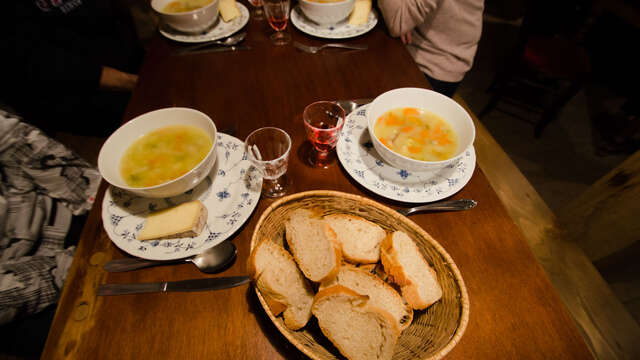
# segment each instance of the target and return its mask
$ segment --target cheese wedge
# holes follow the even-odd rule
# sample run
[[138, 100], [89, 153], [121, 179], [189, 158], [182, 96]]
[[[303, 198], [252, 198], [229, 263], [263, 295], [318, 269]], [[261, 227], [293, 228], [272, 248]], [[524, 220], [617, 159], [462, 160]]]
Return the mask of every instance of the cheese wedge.
[[220, 0], [219, 5], [219, 11], [222, 18], [224, 22], [228, 22], [242, 15], [240, 12], [235, 1], [236, 0]]
[[349, 24], [352, 25], [357, 26], [366, 24], [368, 20], [369, 14], [371, 10], [372, 4], [371, 0], [356, 0], [352, 11], [349, 20]]
[[138, 240], [146, 240], [176, 238], [187, 237], [194, 237], [199, 235], [207, 221], [207, 208], [203, 205], [201, 201], [197, 200], [178, 205], [170, 208], [151, 213], [147, 217], [144, 225], [137, 237]]

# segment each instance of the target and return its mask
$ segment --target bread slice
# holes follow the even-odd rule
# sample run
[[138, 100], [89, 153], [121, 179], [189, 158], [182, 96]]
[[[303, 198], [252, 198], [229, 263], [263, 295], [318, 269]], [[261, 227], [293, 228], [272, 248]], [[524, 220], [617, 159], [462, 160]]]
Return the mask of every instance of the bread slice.
[[413, 311], [411, 307], [406, 304], [398, 292], [392, 287], [377, 276], [363, 269], [345, 263], [341, 268], [335, 280], [328, 283], [324, 283], [320, 286], [320, 290], [322, 290], [336, 284], [346, 287], [361, 295], [369, 296], [369, 303], [373, 306], [386, 310], [394, 319], [398, 328], [402, 331], [410, 325], [413, 317]]
[[390, 314], [384, 310], [371, 305], [368, 296], [360, 295], [352, 290], [342, 286], [337, 285], [322, 290], [315, 296], [311, 312], [316, 316], [320, 328], [323, 333], [347, 359], [355, 360], [391, 359], [400, 331], [396, 326], [396, 322]]
[[340, 247], [336, 239], [335, 233], [323, 219], [315, 215], [312, 211], [304, 209], [297, 209], [292, 212], [285, 224], [287, 244], [300, 268], [306, 277], [314, 282], [318, 282], [330, 280], [336, 276], [340, 266], [342, 258]]
[[305, 326], [311, 316], [311, 309], [314, 293], [308, 281], [299, 270], [292, 256], [284, 248], [268, 239], [262, 239], [255, 247], [251, 253], [248, 262], [248, 268], [249, 274], [267, 303], [272, 313], [276, 316], [283, 312], [285, 326], [295, 331]]
[[405, 233], [401, 231], [397, 231], [387, 236], [382, 242], [381, 247], [381, 260], [385, 270], [391, 281], [399, 285], [403, 296], [409, 305], [414, 309], [425, 309], [437, 301], [442, 297], [442, 290], [438, 282], [436, 273], [428, 264], [422, 255], [419, 249], [412, 239]]
[[331, 227], [336, 233], [338, 242], [341, 244], [343, 256], [347, 261], [354, 263], [375, 263], [379, 261], [380, 250], [379, 250], [381, 241], [387, 236], [386, 231], [376, 224], [357, 216], [342, 214], [333, 214], [324, 218]]

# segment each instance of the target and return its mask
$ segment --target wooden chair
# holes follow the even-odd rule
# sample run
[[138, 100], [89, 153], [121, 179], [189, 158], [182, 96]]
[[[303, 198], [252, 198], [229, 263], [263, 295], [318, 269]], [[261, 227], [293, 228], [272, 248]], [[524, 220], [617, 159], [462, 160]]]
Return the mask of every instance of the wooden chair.
[[[589, 72], [589, 62], [585, 51], [574, 38], [539, 31], [544, 25], [544, 20], [540, 19], [536, 11], [527, 11], [524, 17], [522, 26], [511, 56], [507, 58], [507, 62], [497, 73], [489, 89], [494, 94], [479, 115], [480, 119], [497, 108], [502, 101], [523, 108], [529, 112], [535, 114], [537, 118], [534, 122], [534, 137], [539, 137], [546, 126], [555, 119], [562, 108], [581, 90], [587, 79]], [[523, 118], [520, 114], [503, 110], [513, 116]]]

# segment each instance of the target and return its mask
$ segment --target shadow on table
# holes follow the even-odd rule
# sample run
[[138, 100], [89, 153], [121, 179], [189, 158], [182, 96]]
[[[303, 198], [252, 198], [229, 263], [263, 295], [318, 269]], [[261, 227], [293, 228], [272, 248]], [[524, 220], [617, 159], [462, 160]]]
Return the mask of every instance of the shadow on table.
[[[253, 286], [250, 286], [247, 291], [246, 296], [249, 307], [249, 311], [254, 315], [262, 331], [271, 344], [283, 358], [290, 359], [305, 359], [308, 357], [299, 350], [282, 335], [278, 329], [265, 312], [255, 292]], [[340, 359], [344, 359], [339, 352], [327, 338], [323, 336], [315, 318], [316, 317], [312, 317], [303, 329], [308, 331], [313, 337], [315, 341]]]

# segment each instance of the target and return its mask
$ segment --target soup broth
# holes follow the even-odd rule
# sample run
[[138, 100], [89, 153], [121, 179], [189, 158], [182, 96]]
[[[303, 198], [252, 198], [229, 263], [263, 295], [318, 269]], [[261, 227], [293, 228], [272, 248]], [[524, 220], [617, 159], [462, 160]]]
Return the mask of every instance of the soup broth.
[[416, 160], [427, 161], [440, 161], [449, 159], [455, 154], [458, 147], [458, 138], [449, 123], [439, 116], [423, 109], [407, 107], [393, 109], [385, 113], [377, 119], [374, 128], [374, 134], [384, 145], [397, 153]]
[[148, 187], [164, 183], [182, 176], [193, 168], [205, 158], [212, 146], [212, 140], [203, 130], [193, 126], [183, 125], [176, 125], [161, 128], [153, 131], [140, 138], [128, 147], [121, 160], [120, 169], [122, 177], [130, 187]]
[[174, 0], [167, 4], [162, 10], [163, 12], [168, 13], [176, 13], [192, 11], [198, 9], [207, 5], [213, 2], [213, 0]]

